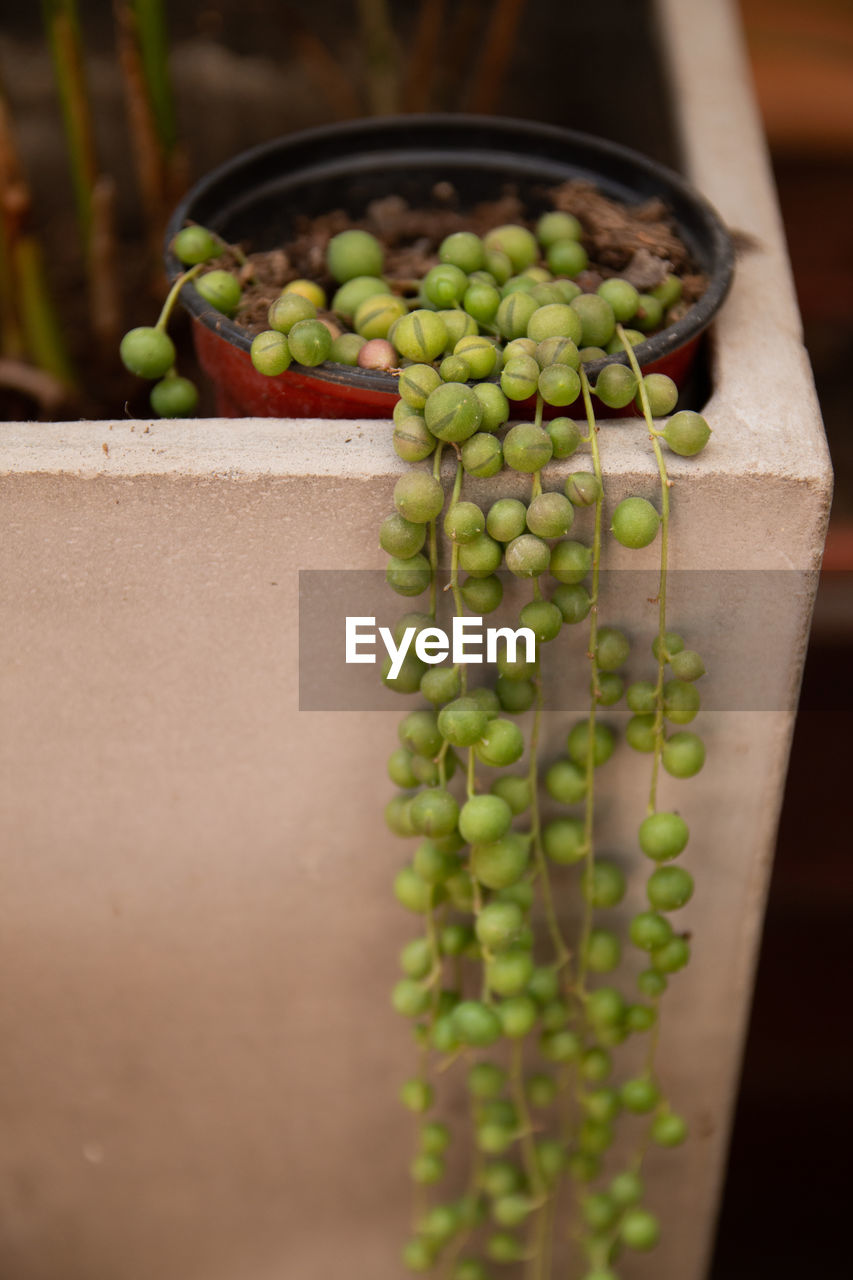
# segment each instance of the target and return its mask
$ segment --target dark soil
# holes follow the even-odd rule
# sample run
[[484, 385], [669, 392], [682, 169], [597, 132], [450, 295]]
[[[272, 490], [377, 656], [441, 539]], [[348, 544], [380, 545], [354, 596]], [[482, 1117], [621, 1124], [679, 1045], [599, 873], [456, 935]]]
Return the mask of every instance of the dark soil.
[[[341, 209], [313, 218], [296, 218], [294, 238], [280, 248], [251, 254], [242, 268], [230, 253], [210, 265], [237, 271], [245, 290], [236, 321], [254, 334], [267, 327], [267, 309], [288, 282], [302, 278], [314, 280], [331, 295], [337, 287], [325, 268], [326, 246], [332, 236], [353, 226], [368, 230], [380, 240], [385, 250], [385, 273], [396, 293], [411, 293], [428, 270], [438, 262], [438, 246], [447, 235], [460, 230], [472, 230], [480, 234], [508, 222], [533, 227], [519, 196], [510, 187], [501, 198], [462, 212], [456, 206], [456, 193], [449, 183], [440, 183], [433, 192], [435, 204], [428, 208], [412, 208], [400, 196], [388, 196], [369, 204], [364, 219], [354, 220]], [[574, 179], [547, 191], [552, 207], [574, 214], [585, 228], [582, 239], [590, 265], [576, 280], [584, 291], [594, 291], [604, 278], [618, 275], [631, 281], [641, 292], [651, 290], [671, 272], [682, 280], [684, 307], [699, 299], [708, 282], [693, 262], [664, 204], [658, 198], [629, 207], [604, 196], [590, 183]]]

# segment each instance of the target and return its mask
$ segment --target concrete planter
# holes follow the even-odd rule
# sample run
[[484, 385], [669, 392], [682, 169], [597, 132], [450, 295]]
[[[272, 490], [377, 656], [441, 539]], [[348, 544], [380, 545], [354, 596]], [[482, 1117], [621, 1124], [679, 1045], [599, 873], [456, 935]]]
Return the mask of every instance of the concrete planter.
[[[180, 423], [135, 421], [4, 426], [0, 446], [5, 537], [2, 542], [2, 939], [5, 999], [0, 1004], [0, 1093], [6, 1112], [0, 1174], [0, 1272], [11, 1277], [135, 1280], [267, 1280], [284, 1275], [327, 1280], [346, 1258], [355, 1275], [392, 1280], [409, 1211], [404, 1169], [411, 1135], [392, 1098], [412, 1063], [408, 1039], [389, 1009], [386, 993], [398, 943], [410, 932], [388, 889], [400, 852], [383, 832], [384, 768], [398, 713], [299, 712], [297, 569], [381, 567], [375, 533], [401, 465], [389, 451], [387, 423], [249, 420]], [[700, 1280], [707, 1263], [813, 593], [828, 511], [831, 477], [762, 142], [730, 5], [659, 0], [689, 176], [748, 243], [713, 338], [712, 448], [694, 462], [673, 461], [674, 570], [687, 570], [681, 603], [719, 687], [752, 693], [702, 713], [710, 761], [684, 794], [696, 834], [688, 860], [699, 888], [684, 921], [694, 934], [694, 960], [667, 1000], [661, 1058], [674, 1104], [690, 1119], [694, 1138], [681, 1154], [654, 1162], [649, 1199], [665, 1211], [666, 1235], [655, 1256], [631, 1262], [630, 1277]], [[623, 422], [600, 433], [612, 500], [653, 485], [655, 471], [640, 425]], [[607, 783], [634, 786], [635, 762], [623, 760]], [[607, 835], [620, 842], [629, 819], [612, 812]]]

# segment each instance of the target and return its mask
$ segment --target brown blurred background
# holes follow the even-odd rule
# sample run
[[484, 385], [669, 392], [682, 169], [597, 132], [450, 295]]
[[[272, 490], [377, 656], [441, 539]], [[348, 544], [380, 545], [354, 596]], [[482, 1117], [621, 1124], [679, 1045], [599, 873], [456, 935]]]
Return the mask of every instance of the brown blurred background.
[[835, 499], [805, 676], [775, 863], [713, 1274], [714, 1280], [762, 1276], [840, 1275], [849, 1271], [849, 1249], [843, 1237], [845, 1183], [849, 1183], [851, 1042], [845, 981], [850, 972], [849, 930], [853, 905], [853, 873], [848, 772], [850, 715], [853, 710], [853, 223], [853, 4], [848, 0], [740, 0], [757, 95], [770, 147], [804, 327], [836, 473]]

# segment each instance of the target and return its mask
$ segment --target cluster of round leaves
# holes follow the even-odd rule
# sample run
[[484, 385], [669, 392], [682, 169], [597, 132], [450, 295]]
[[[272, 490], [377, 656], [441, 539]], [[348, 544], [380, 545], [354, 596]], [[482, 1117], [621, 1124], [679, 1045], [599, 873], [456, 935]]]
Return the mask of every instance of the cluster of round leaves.
[[[352, 228], [333, 237], [327, 246], [326, 269], [339, 286], [329, 303], [322, 286], [311, 280], [292, 280], [268, 309], [268, 327], [251, 342], [251, 362], [265, 376], [279, 376], [294, 362], [307, 369], [329, 362], [383, 370], [422, 366], [409, 382], [420, 382], [425, 393], [417, 406], [404, 397], [396, 419], [395, 448], [409, 462], [429, 455], [436, 437], [458, 442], [495, 430], [508, 420], [510, 404], [539, 395], [549, 405], [563, 407], [576, 403], [581, 392], [580, 365], [624, 351], [616, 325], [629, 325], [625, 336], [635, 345], [666, 321], [671, 309], [680, 306], [681, 283], [670, 275], [650, 294], [640, 294], [626, 279], [605, 279], [594, 293], [583, 293], [573, 279], [587, 266], [580, 223], [570, 214], [552, 210], [540, 217], [535, 234], [523, 226], [501, 226], [480, 237], [471, 232], [454, 232], [439, 245], [439, 263], [424, 275], [416, 298], [403, 298], [382, 275], [384, 254], [380, 242], [368, 232]], [[120, 355], [128, 371], [154, 382], [151, 407], [163, 417], [193, 414], [199, 397], [191, 381], [176, 374], [174, 346], [166, 331], [167, 314], [155, 326], [132, 329], [121, 342]], [[607, 408], [640, 407], [638, 378], [626, 364], [614, 361], [601, 369], [592, 391]], [[243, 291], [234, 272], [215, 267], [194, 278], [194, 288], [215, 311], [232, 318], [238, 309]], [[192, 224], [179, 231], [171, 247], [192, 275], [226, 248], [219, 235]], [[702, 450], [711, 432], [701, 416], [685, 410], [669, 419], [663, 436], [670, 448], [688, 457]], [[678, 397], [674, 383], [661, 374], [643, 378], [645, 395], [656, 418], [672, 413]], [[500, 464], [491, 447], [480, 439], [466, 449], [473, 474], [490, 475]], [[427, 412], [427, 400], [440, 384], [453, 388], [434, 397]]]
[[176, 354], [173, 342], [162, 326], [139, 326], [125, 334], [120, 345], [120, 355], [125, 368], [136, 376], [155, 382], [150, 394], [151, 409], [161, 417], [180, 417], [193, 415], [198, 401], [198, 392], [192, 381], [177, 374], [175, 367]]
[[[693, 650], [686, 649], [683, 637], [669, 631], [664, 635], [663, 656], [664, 665], [669, 667], [672, 677], [663, 684], [663, 719], [678, 728], [666, 737], [662, 749], [662, 762], [668, 773], [677, 778], [689, 778], [700, 772], [705, 760], [705, 749], [701, 739], [693, 732], [679, 727], [691, 723], [699, 711], [701, 699], [694, 683], [704, 674], [705, 668], [700, 655]], [[632, 715], [626, 727], [626, 738], [630, 746], [638, 751], [651, 753], [655, 750], [657, 693], [656, 685], [649, 681], [639, 681], [629, 686], [625, 698]], [[653, 644], [653, 655], [659, 662], [661, 655], [660, 639], [656, 638]]]
[[[136, 376], [154, 382], [150, 395], [151, 409], [161, 417], [186, 417], [194, 414], [198, 401], [198, 391], [192, 381], [178, 374], [175, 367], [176, 354], [174, 344], [166, 331], [171, 309], [168, 305], [155, 326], [139, 326], [125, 334], [120, 345], [120, 355], [125, 368]], [[187, 268], [186, 279], [193, 279], [198, 293], [217, 311], [229, 317], [235, 314], [243, 293], [238, 279], [232, 272], [222, 269], [214, 269], [198, 275], [198, 268], [221, 254], [226, 247], [220, 238], [206, 228], [193, 224], [182, 229], [173, 240], [172, 249], [179, 261]]]
[[[534, 964], [528, 915], [530, 884], [523, 878], [512, 892], [503, 889], [480, 911], [475, 924], [447, 923], [439, 931], [438, 946], [442, 956], [485, 963], [489, 982], [503, 998], [493, 1005], [464, 998], [458, 990], [441, 988], [422, 1004], [408, 992], [414, 983], [429, 983], [436, 973], [428, 939], [415, 938], [403, 948], [400, 959], [405, 978], [395, 987], [394, 1002], [400, 1012], [416, 1019], [432, 1005], [432, 1021], [416, 1023], [417, 1039], [442, 1053], [452, 1053], [461, 1045], [482, 1050], [493, 1046], [500, 1038], [519, 1039], [537, 1029], [544, 1067], [527, 1073], [523, 1087], [526, 1109], [535, 1117], [533, 1151], [538, 1185], [532, 1183], [520, 1147], [526, 1124], [501, 1063], [487, 1057], [476, 1062], [466, 1074], [481, 1168], [476, 1190], [460, 1199], [438, 1203], [425, 1213], [416, 1236], [404, 1248], [404, 1260], [411, 1271], [430, 1271], [447, 1245], [476, 1226], [486, 1230], [484, 1249], [488, 1261], [508, 1264], [524, 1258], [527, 1248], [518, 1231], [564, 1173], [585, 1184], [599, 1175], [603, 1154], [612, 1142], [614, 1122], [621, 1112], [654, 1116], [649, 1130], [652, 1142], [664, 1147], [678, 1145], [687, 1136], [684, 1121], [668, 1109], [652, 1079], [643, 1075], [629, 1080], [619, 1088], [609, 1083], [613, 1063], [606, 1045], [619, 1043], [630, 1031], [647, 1031], [654, 1022], [654, 1008], [640, 1004], [626, 1008], [623, 1034], [615, 1034], [623, 1002], [614, 988], [602, 987], [592, 993], [590, 1016], [599, 1042], [591, 1046], [577, 1030], [556, 969]], [[644, 1191], [636, 1173], [624, 1173], [612, 1180], [608, 1191], [584, 1195], [581, 1205], [593, 1255], [605, 1234], [636, 1250], [653, 1248], [659, 1233], [656, 1219], [638, 1204]], [[442, 1181], [451, 1132], [444, 1123], [426, 1118], [435, 1101], [433, 1088], [424, 1078], [413, 1077], [401, 1087], [402, 1103], [421, 1118], [419, 1148], [409, 1171], [416, 1182], [432, 1186]], [[560, 1094], [559, 1069], [572, 1063], [577, 1075], [583, 1117], [570, 1145], [546, 1134]], [[488, 1275], [485, 1261], [471, 1258], [459, 1275]], [[601, 939], [590, 939], [590, 953], [601, 951]]]
[[[578, 509], [595, 502], [600, 487], [593, 472], [578, 471], [568, 476], [561, 490], [541, 492], [528, 503], [512, 498], [499, 498], [487, 508], [469, 501], [455, 502], [444, 515], [443, 528], [455, 551], [462, 574], [461, 595], [467, 607], [480, 616], [496, 610], [503, 597], [503, 584], [498, 574], [503, 567], [516, 578], [529, 580], [550, 578], [555, 584], [550, 600], [538, 599], [523, 606], [519, 623], [532, 631], [537, 647], [556, 638], [564, 623], [579, 623], [589, 614], [590, 598], [584, 582], [592, 567], [592, 550], [583, 542], [570, 537]], [[394, 512], [385, 519], [380, 531], [380, 544], [390, 557], [385, 577], [400, 595], [417, 596], [429, 586], [429, 564], [423, 552], [427, 522], [439, 519], [445, 503], [441, 483], [426, 471], [412, 469], [401, 477], [394, 488]], [[544, 427], [531, 423], [517, 423], [505, 435], [502, 453], [508, 464], [519, 470], [539, 470], [533, 464], [552, 455], [552, 435], [573, 447], [579, 438], [576, 425], [568, 419], [558, 419]], [[526, 680], [522, 687], [530, 694], [532, 670], [499, 656], [500, 691], [509, 701], [508, 710], [526, 710], [533, 702], [506, 690], [507, 682]], [[408, 692], [418, 668], [414, 656], [408, 673], [396, 687]]]
[[318, 318], [318, 309], [315, 301], [291, 285], [271, 305], [268, 312], [269, 329], [258, 334], [252, 341], [251, 358], [256, 369], [272, 377], [284, 372], [293, 361], [305, 367], [316, 367], [331, 357], [333, 337], [329, 327]]
[[[327, 250], [327, 269], [338, 285], [327, 317], [273, 303], [269, 313], [269, 329], [255, 337], [251, 356], [257, 370], [272, 377], [286, 370], [292, 360], [309, 367], [325, 360], [369, 368], [398, 370], [417, 365], [408, 385], [420, 385], [419, 405], [405, 398], [398, 419], [424, 418], [436, 437], [460, 443], [481, 429], [494, 430], [508, 419], [510, 401], [527, 401], [537, 393], [551, 407], [575, 404], [581, 394], [580, 365], [624, 352], [617, 325], [630, 324], [625, 336], [634, 346], [665, 322], [667, 309], [679, 303], [681, 283], [671, 275], [651, 294], [640, 294], [626, 279], [605, 279], [595, 293], [584, 293], [572, 278], [587, 266], [579, 222], [569, 214], [554, 211], [541, 216], [535, 233], [516, 224], [496, 228], [481, 238], [472, 232], [454, 232], [439, 245], [439, 261], [419, 282], [417, 297], [402, 297], [382, 275], [383, 247], [369, 232], [352, 228], [331, 238]], [[607, 408], [640, 407], [638, 378], [626, 364], [614, 361], [601, 370], [592, 391]], [[697, 414], [677, 415], [665, 438], [673, 450], [687, 455], [701, 450], [710, 431]], [[677, 388], [666, 376], [651, 373], [642, 380], [654, 417], [666, 416], [676, 407]], [[422, 421], [412, 421], [394, 437], [399, 454], [410, 462], [431, 452], [428, 431]], [[321, 310], [327, 304], [320, 286], [299, 280], [290, 286]], [[454, 388], [434, 398], [427, 413], [427, 399], [445, 383]], [[329, 340], [320, 335], [317, 324], [329, 328]], [[311, 331], [298, 329], [308, 319], [315, 323]], [[351, 332], [340, 333], [335, 322], [351, 327]], [[311, 344], [301, 341], [303, 335], [314, 334]], [[471, 399], [472, 382], [480, 404]]]
[[[464, 471], [475, 478], [491, 478], [505, 468], [532, 475], [552, 461], [571, 457], [580, 443], [580, 432], [572, 417], [557, 416], [545, 423], [510, 422], [513, 403], [538, 395], [559, 407], [576, 401], [581, 385], [576, 369], [562, 362], [568, 340], [546, 340], [536, 346], [530, 338], [511, 342], [502, 355], [506, 361], [498, 381], [484, 375], [480, 381], [443, 381], [440, 369], [425, 363], [414, 362], [400, 371], [398, 382], [400, 398], [394, 408], [393, 448], [404, 461], [415, 464], [432, 456], [439, 441], [458, 446]], [[613, 533], [627, 547], [646, 547], [654, 538], [660, 521], [657, 512], [646, 499], [635, 496], [624, 501], [614, 514]], [[685, 410], [671, 416], [658, 434], [673, 451], [685, 455], [700, 451], [711, 434], [701, 415]], [[676, 385], [666, 375], [650, 374], [643, 379], [647, 397], [674, 407], [677, 397]], [[591, 475], [579, 482], [588, 486], [566, 494], [577, 506], [591, 505], [597, 496]], [[552, 386], [543, 388], [543, 380], [554, 371], [564, 389], [571, 378], [571, 395], [554, 399]], [[482, 336], [461, 341], [488, 353], [489, 362], [495, 359], [495, 351]], [[613, 364], [604, 368], [598, 382], [612, 369], [619, 369], [637, 384], [632, 370]]]
[[587, 267], [587, 255], [581, 243], [582, 228], [576, 217], [554, 210], [541, 216], [534, 232], [520, 225], [498, 226], [482, 237], [466, 230], [448, 235], [438, 248], [438, 262], [424, 274], [415, 296], [403, 300], [383, 275], [383, 246], [365, 230], [350, 229], [332, 238], [327, 251], [327, 269], [339, 286], [331, 301], [331, 311], [365, 340], [390, 340], [399, 358], [426, 361], [462, 355], [455, 347], [461, 338], [482, 333], [507, 341], [526, 336], [533, 313], [544, 306], [574, 305], [572, 314], [563, 316], [564, 335], [588, 351], [586, 359], [601, 359], [610, 350], [622, 351], [614, 330], [617, 322], [631, 325], [630, 338], [637, 343], [669, 321], [672, 308], [680, 306], [681, 284], [670, 275], [652, 293], [640, 294], [628, 281], [616, 278], [604, 281], [596, 293], [577, 303], [583, 292], [573, 280]]
[[[409, 462], [427, 456], [435, 446], [433, 437], [459, 443], [482, 431], [494, 431], [509, 419], [510, 402], [527, 401], [537, 393], [549, 405], [560, 407], [574, 404], [581, 394], [580, 365], [624, 350], [615, 325], [642, 312], [641, 325], [660, 315], [626, 280], [607, 279], [595, 294], [584, 294], [570, 278], [549, 279], [547, 268], [533, 265], [541, 248], [530, 230], [508, 225], [481, 238], [469, 232], [455, 232], [439, 246], [440, 263], [425, 274], [416, 299], [403, 299], [381, 275], [382, 248], [369, 233], [355, 229], [340, 233], [329, 242], [326, 266], [340, 284], [330, 303], [332, 316], [355, 331], [338, 335], [330, 319], [274, 304], [269, 313], [270, 328], [253, 341], [252, 358], [258, 371], [271, 376], [284, 372], [293, 358], [300, 364], [329, 361], [373, 368], [403, 369], [410, 392], [396, 415], [395, 449]], [[601, 371], [592, 390], [612, 410], [638, 404], [638, 379], [628, 366], [614, 361]], [[696, 453], [708, 439], [697, 415], [677, 415], [665, 438], [675, 452]], [[653, 373], [642, 380], [654, 416], [665, 416], [675, 407], [678, 392], [670, 379]], [[308, 352], [288, 339], [292, 328], [308, 318], [330, 327], [330, 341], [313, 329], [320, 345]], [[550, 240], [554, 228], [576, 223], [568, 214], [544, 214], [537, 231], [549, 254], [558, 243], [572, 244], [583, 253], [576, 239]], [[478, 454], [482, 441], [467, 450], [477, 474], [492, 474], [496, 459]], [[628, 340], [637, 343], [646, 336], [642, 329], [627, 330]], [[314, 304], [325, 306], [324, 293], [315, 285]], [[524, 265], [521, 271], [507, 277], [503, 269]], [[300, 291], [310, 296], [305, 282], [294, 282]]]

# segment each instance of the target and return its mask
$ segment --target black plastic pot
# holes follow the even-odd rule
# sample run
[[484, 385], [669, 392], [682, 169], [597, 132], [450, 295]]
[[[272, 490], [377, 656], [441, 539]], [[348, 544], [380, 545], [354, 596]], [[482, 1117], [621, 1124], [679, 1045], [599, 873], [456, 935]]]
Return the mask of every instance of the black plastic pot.
[[[693, 357], [698, 339], [720, 307], [730, 285], [734, 257], [731, 239], [713, 208], [676, 173], [617, 144], [536, 122], [461, 115], [415, 115], [357, 121], [298, 133], [243, 153], [199, 181], [176, 209], [167, 232], [166, 263], [172, 278], [182, 269], [168, 247], [177, 231], [189, 220], [209, 226], [226, 239], [262, 251], [285, 243], [296, 215], [314, 215], [341, 207], [357, 219], [373, 199], [394, 193], [417, 205], [430, 205], [435, 184], [448, 180], [455, 188], [462, 209], [498, 197], [512, 183], [533, 218], [548, 207], [547, 188], [573, 178], [590, 179], [604, 194], [630, 204], [659, 196], [668, 207], [694, 260], [710, 280], [706, 292], [682, 320], [648, 339], [635, 350], [643, 368], [666, 371], [680, 383]], [[220, 411], [226, 415], [365, 417], [389, 415], [397, 395], [394, 375], [332, 364], [309, 370], [293, 368], [273, 380], [256, 373], [249, 359], [250, 335], [210, 307], [192, 286], [185, 286], [180, 299], [197, 322], [193, 329], [201, 363], [216, 384]]]

